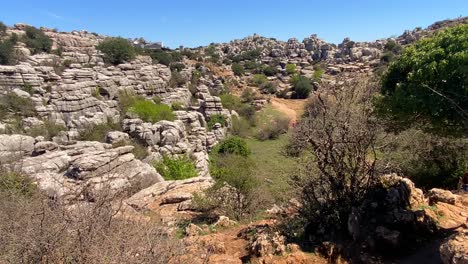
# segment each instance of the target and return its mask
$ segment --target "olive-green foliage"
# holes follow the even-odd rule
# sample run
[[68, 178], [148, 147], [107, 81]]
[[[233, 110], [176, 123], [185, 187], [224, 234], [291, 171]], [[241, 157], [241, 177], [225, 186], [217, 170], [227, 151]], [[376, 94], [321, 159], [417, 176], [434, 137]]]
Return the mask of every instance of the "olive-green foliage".
[[150, 122], [155, 123], [162, 120], [167, 120], [171, 121], [175, 120], [175, 115], [174, 115], [170, 106], [163, 104], [156, 104], [151, 101], [143, 99], [136, 99], [128, 110], [130, 112], [135, 114], [145, 122]]
[[97, 49], [104, 53], [104, 60], [108, 63], [115, 65], [121, 64], [121, 63], [130, 61], [134, 59], [136, 55], [135, 49], [129, 41], [125, 39], [120, 37], [114, 38], [107, 38], [97, 46]]
[[212, 156], [212, 161], [210, 165], [210, 172], [215, 181], [214, 186], [207, 190], [207, 196], [214, 208], [218, 210], [220, 214], [224, 214], [239, 221], [253, 214], [258, 211], [259, 197], [256, 193], [256, 190], [259, 185], [259, 181], [255, 178], [254, 171], [255, 163], [250, 159], [246, 157], [237, 155], [222, 155], [220, 156]]
[[218, 123], [225, 127], [225, 126], [229, 125], [227, 124], [227, 120], [225, 116], [220, 114], [214, 114], [209, 117], [209, 122], [208, 120], [207, 125], [208, 129], [210, 129], [217, 123]]
[[255, 74], [252, 78], [250, 82], [251, 82], [251, 84], [257, 87], [261, 87], [260, 86], [268, 81], [267, 77], [263, 74]]
[[297, 68], [295, 64], [287, 64], [285, 69], [288, 74], [291, 75], [295, 74], [297, 72]]
[[176, 158], [171, 158], [167, 156], [164, 156], [161, 162], [154, 164], [155, 168], [161, 175], [165, 180], [181, 180], [191, 178], [197, 176], [197, 172], [195, 166], [191, 160], [187, 156]]
[[240, 137], [245, 138], [248, 136], [249, 136], [251, 126], [249, 122], [245, 119], [246, 118], [233, 116], [232, 119], [232, 126], [230, 129], [230, 133], [235, 136], [239, 136]]
[[112, 144], [112, 147], [115, 148], [129, 145], [134, 147], [132, 151], [132, 153], [135, 157], [136, 158], [141, 160], [145, 159], [148, 155], [147, 146], [146, 148], [145, 143], [142, 143], [133, 139], [129, 139], [131, 140], [120, 141]]
[[236, 76], [243, 76], [245, 72], [244, 66], [240, 65], [242, 64], [237, 63], [233, 63], [231, 66], [231, 68], [233, 72]]
[[254, 49], [256, 50], [245, 51], [240, 54], [236, 55], [232, 57], [232, 61], [237, 63], [243, 61], [252, 61], [257, 59], [261, 54], [261, 53], [260, 49]]
[[12, 65], [16, 63], [16, 56], [14, 48], [14, 43], [11, 38], [0, 41], [0, 65]]
[[460, 25], [435, 34], [433, 37], [422, 39], [412, 46], [406, 48], [400, 58], [392, 64], [382, 78], [381, 97], [376, 98], [376, 106], [378, 114], [388, 122], [391, 128], [399, 130], [413, 126], [419, 127], [432, 133], [458, 135], [467, 135], [468, 127], [468, 72], [467, 68], [468, 62], [468, 25]]
[[185, 107], [183, 103], [181, 102], [175, 102], [171, 104], [171, 106], [172, 110], [177, 111], [185, 109]]
[[399, 172], [413, 180], [417, 186], [427, 189], [436, 187], [441, 188], [456, 189], [459, 178], [468, 170], [468, 140], [441, 137], [425, 133], [419, 130], [409, 129], [397, 135], [392, 135], [387, 138], [387, 142], [381, 143], [386, 147], [382, 150], [380, 163], [390, 171], [395, 172]]
[[4, 23], [0, 21], [0, 36], [6, 32], [7, 27]]
[[273, 140], [278, 139], [281, 134], [284, 134], [288, 132], [290, 119], [284, 116], [276, 116], [271, 121], [261, 126], [256, 136], [256, 138], [262, 141], [267, 140]]
[[186, 81], [180, 73], [176, 71], [173, 71], [171, 75], [171, 78], [169, 84], [170, 87], [175, 88], [183, 86], [186, 82]]
[[278, 72], [277, 68], [272, 66], [266, 66], [268, 67], [264, 67], [262, 72], [267, 76], [273, 76], [277, 74]]
[[264, 83], [259, 87], [262, 92], [262, 93], [271, 94], [275, 94], [277, 92], [277, 88], [275, 84], [273, 82], [269, 82]]
[[224, 141], [217, 145], [213, 151], [214, 153], [223, 154], [228, 155], [226, 154], [231, 154], [238, 155], [246, 157], [250, 155], [251, 152], [247, 145], [247, 143], [241, 138], [236, 136], [232, 136], [224, 140]]
[[37, 191], [36, 185], [33, 182], [29, 177], [20, 173], [11, 171], [7, 171], [3, 168], [0, 172], [0, 192], [9, 194], [10, 195], [19, 195], [25, 197], [30, 197], [34, 195]]
[[0, 97], [0, 120], [7, 118], [10, 114], [15, 116], [22, 117], [29, 117], [36, 116], [35, 104], [30, 98], [26, 98], [19, 96], [14, 93], [9, 93]]
[[170, 68], [172, 72], [176, 71], [178, 72], [182, 71], [185, 67], [186, 66], [182, 63], [172, 63], [170, 66]]
[[138, 100], [144, 100], [144, 98], [143, 97], [134, 95], [132, 92], [128, 91], [121, 91], [118, 96], [119, 107], [124, 115], [132, 105]]
[[313, 87], [310, 80], [306, 77], [302, 75], [296, 75], [291, 78], [292, 85], [293, 83], [294, 94], [296, 98], [303, 99], [308, 97], [313, 88]]
[[42, 52], [47, 52], [47, 53], [51, 51], [52, 43], [53, 43], [51, 39], [43, 32], [41, 30], [31, 26], [27, 26], [25, 30], [25, 34], [23, 40], [27, 47], [31, 50], [33, 54], [36, 54]]
[[58, 135], [61, 131], [65, 131], [66, 129], [67, 128], [62, 125], [56, 124], [57, 123], [47, 120], [45, 120], [43, 125], [32, 127], [28, 132], [27, 130], [27, 134], [33, 137], [42, 136], [47, 140], [51, 140], [54, 137]]
[[320, 81], [320, 80], [322, 77], [324, 73], [324, 71], [322, 67], [315, 67], [313, 75], [313, 77], [312, 77], [314, 81]]
[[221, 94], [220, 97], [223, 107], [230, 110], [234, 110], [237, 111], [237, 109], [241, 107], [242, 103], [239, 97], [236, 96], [232, 94]]
[[247, 103], [252, 103], [255, 99], [255, 93], [253, 89], [249, 87], [245, 89], [244, 89], [241, 95], [242, 102]]
[[121, 131], [122, 129], [119, 123], [114, 123], [109, 120], [108, 122], [95, 125], [91, 125], [85, 128], [81, 131], [80, 130], [80, 135], [79, 139], [83, 141], [92, 141], [105, 142], [106, 136], [108, 132], [113, 131]]

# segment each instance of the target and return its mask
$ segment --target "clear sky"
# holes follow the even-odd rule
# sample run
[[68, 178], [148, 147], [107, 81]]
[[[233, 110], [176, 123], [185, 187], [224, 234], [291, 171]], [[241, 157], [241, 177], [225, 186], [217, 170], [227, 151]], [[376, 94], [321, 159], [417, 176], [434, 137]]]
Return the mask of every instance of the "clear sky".
[[200, 0], [196, 1], [168, 0], [116, 0], [112, 1], [90, 0], [4, 0], [0, 6], [0, 20], [9, 25], [20, 22], [67, 31], [84, 29], [89, 31], [107, 35], [127, 37], [141, 37], [153, 41], [162, 41], [166, 45], [173, 48], [183, 45], [189, 47], [204, 45], [214, 42], [225, 42], [257, 33], [264, 36], [285, 40], [293, 36], [300, 40], [314, 33], [328, 42], [339, 43], [346, 37], [359, 41], [370, 41], [395, 35], [399, 35], [406, 29], [412, 29], [418, 26], [425, 27], [436, 21], [468, 15], [468, 0], [356, 0], [352, 1], [324, 0], [229, 0]]

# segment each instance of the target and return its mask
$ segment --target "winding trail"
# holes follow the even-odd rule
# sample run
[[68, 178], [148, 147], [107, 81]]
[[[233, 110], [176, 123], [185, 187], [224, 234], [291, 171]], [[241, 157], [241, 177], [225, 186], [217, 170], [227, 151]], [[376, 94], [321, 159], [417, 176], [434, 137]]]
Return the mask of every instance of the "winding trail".
[[290, 125], [297, 123], [304, 111], [304, 108], [307, 101], [306, 99], [290, 99], [272, 98], [271, 101], [272, 106], [279, 111], [283, 113], [288, 117], [291, 119]]

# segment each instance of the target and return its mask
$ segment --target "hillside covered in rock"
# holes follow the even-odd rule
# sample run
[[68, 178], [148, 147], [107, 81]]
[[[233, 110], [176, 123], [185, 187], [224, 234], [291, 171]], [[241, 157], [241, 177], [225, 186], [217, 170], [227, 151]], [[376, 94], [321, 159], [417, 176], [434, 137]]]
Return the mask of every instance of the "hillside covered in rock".
[[[5, 203], [0, 221], [14, 225], [14, 218], [22, 216], [29, 230], [23, 234], [12, 233], [0, 225], [0, 234], [9, 234], [1, 243], [0, 262], [13, 263], [21, 258], [23, 247], [35, 244], [24, 236], [35, 237], [42, 244], [22, 257], [25, 263], [157, 263], [383, 263], [420, 260], [425, 245], [438, 248], [430, 254], [444, 263], [468, 263], [467, 193], [459, 193], [458, 178], [468, 169], [466, 132], [442, 135], [424, 128], [386, 127], [376, 116], [375, 103], [379, 98], [380, 80], [405, 51], [445, 30], [460, 27], [461, 32], [468, 24], [468, 17], [437, 22], [425, 29], [417, 28], [396, 37], [368, 42], [355, 42], [348, 38], [338, 45], [325, 42], [315, 34], [301, 41], [294, 38], [284, 41], [257, 35], [204, 47], [172, 49], [137, 45], [129, 39], [111, 37], [85, 31], [62, 32], [19, 23], [12, 26], [0, 25], [0, 190]], [[40, 234], [36, 234], [38, 215], [50, 218], [50, 226], [40, 224]], [[119, 245], [110, 244], [106, 232], [116, 235]], [[450, 106], [463, 115], [467, 106]], [[455, 126], [444, 119], [443, 127]], [[48, 237], [43, 233], [53, 233], [57, 240]], [[27, 201], [16, 206], [15, 199]]]

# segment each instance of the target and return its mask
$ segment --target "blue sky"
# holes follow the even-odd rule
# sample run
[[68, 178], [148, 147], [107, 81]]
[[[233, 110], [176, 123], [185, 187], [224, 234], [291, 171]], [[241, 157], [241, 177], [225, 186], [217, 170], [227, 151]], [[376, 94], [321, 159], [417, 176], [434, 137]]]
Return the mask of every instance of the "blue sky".
[[292, 36], [300, 40], [314, 33], [329, 42], [340, 43], [346, 36], [358, 41], [373, 40], [401, 34], [405, 29], [412, 29], [418, 26], [425, 27], [436, 21], [468, 15], [468, 0], [357, 0], [353, 1], [323, 0], [269, 0], [239, 0], [235, 1], [211, 0], [186, 1], [178, 0], [103, 1], [95, 0], [11, 0], [1, 3], [0, 20], [9, 25], [19, 22], [23, 22], [36, 26], [44, 26], [66, 31], [85, 29], [89, 31], [107, 35], [129, 37], [143, 37], [148, 40], [161, 41], [166, 45], [173, 48], [183, 45], [189, 47], [204, 45], [214, 42], [225, 42], [257, 33], [264, 36], [286, 40]]

